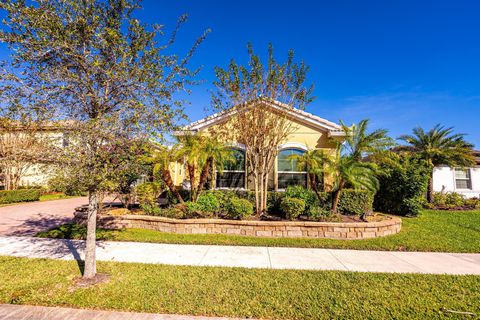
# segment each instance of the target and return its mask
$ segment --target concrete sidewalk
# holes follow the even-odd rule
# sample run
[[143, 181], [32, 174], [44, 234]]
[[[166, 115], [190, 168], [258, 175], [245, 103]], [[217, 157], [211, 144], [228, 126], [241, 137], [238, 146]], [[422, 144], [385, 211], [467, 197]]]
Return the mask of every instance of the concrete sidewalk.
[[28, 306], [20, 305], [14, 305], [0, 304], [0, 320], [42, 320], [46, 319], [51, 320], [90, 320], [94, 319], [111, 320], [179, 320], [183, 319], [190, 320], [225, 320], [233, 318], [206, 317], [200, 316], [172, 315], [162, 314], [137, 313], [129, 312], [122, 312], [80, 309], [55, 307]]
[[[454, 274], [469, 274], [480, 275], [480, 254], [433, 253], [427, 252], [398, 252], [322, 249], [298, 248], [256, 247], [201, 245], [187, 245], [121, 242], [97, 242], [97, 259], [103, 261], [134, 262], [143, 263], [181, 265], [204, 266], [215, 266], [282, 269], [326, 270], [404, 273]], [[83, 259], [85, 242], [80, 240], [48, 239], [25, 237], [0, 237], [0, 255], [36, 258], [48, 258], [70, 260], [78, 260]]]

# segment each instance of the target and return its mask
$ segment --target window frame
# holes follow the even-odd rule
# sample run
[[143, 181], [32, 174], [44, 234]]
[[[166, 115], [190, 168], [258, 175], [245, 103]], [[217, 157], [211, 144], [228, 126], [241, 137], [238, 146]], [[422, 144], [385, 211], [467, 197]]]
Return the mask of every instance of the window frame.
[[304, 176], [304, 178], [305, 184], [301, 184], [306, 188], [308, 187], [308, 172], [306, 171], [287, 171], [279, 170], [279, 163], [280, 159], [279, 157], [281, 152], [289, 150], [293, 150], [300, 151], [303, 155], [306, 151], [306, 150], [297, 146], [285, 146], [278, 151], [276, 163], [276, 191], [285, 191], [288, 186], [284, 187], [286, 188], [281, 188], [279, 185], [279, 180], [280, 174], [289, 174], [300, 175]]
[[[471, 169], [469, 168], [463, 168], [465, 169], [459, 168], [454, 168], [454, 176], [455, 190], [472, 190], [472, 178]], [[466, 181], [467, 183], [467, 188], [461, 188], [457, 186], [457, 181]], [[465, 178], [457, 178], [457, 171], [465, 171], [467, 177]]]
[[238, 152], [239, 150], [243, 155], [243, 165], [244, 169], [242, 170], [222, 170], [222, 174], [227, 173], [243, 173], [243, 186], [239, 188], [237, 187], [220, 187], [218, 186], [219, 174], [220, 174], [218, 169], [216, 167], [215, 170], [215, 189], [219, 189], [238, 190], [245, 190], [246, 178], [246, 154], [245, 149], [237, 146], [231, 146], [229, 148]]

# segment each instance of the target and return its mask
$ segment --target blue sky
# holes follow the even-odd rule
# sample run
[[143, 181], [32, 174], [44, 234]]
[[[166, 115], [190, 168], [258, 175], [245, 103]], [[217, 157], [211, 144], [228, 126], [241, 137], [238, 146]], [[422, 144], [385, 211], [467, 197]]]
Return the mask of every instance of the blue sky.
[[421, 126], [428, 129], [437, 123], [455, 127], [456, 131], [468, 134], [467, 139], [480, 148], [480, 44], [480, 1], [411, 0], [365, 1], [294, 1], [228, 1], [144, 0], [143, 9], [136, 14], [145, 22], [165, 24], [167, 31], [172, 29], [178, 16], [187, 12], [190, 20], [183, 26], [173, 50], [184, 53], [198, 36], [209, 27], [212, 31], [198, 50], [192, 62], [194, 66], [203, 66], [200, 76], [204, 83], [193, 88], [193, 93], [189, 98], [192, 104], [185, 109], [191, 120], [196, 120], [206, 115], [210, 102], [209, 90], [214, 79], [213, 69], [215, 65], [226, 66], [231, 58], [243, 63], [247, 60], [246, 45], [250, 41], [257, 52], [264, 54], [270, 41], [273, 45], [278, 59], [283, 59], [290, 48], [311, 67], [309, 82], [315, 85], [315, 101], [307, 107], [308, 111], [332, 121], [342, 120], [349, 124], [369, 117], [373, 128], [388, 128], [392, 137], [411, 132], [412, 127]]

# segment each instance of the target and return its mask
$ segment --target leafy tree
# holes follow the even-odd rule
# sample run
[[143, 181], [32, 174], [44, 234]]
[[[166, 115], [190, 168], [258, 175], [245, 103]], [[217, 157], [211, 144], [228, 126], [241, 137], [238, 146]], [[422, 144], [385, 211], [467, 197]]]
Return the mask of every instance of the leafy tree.
[[326, 159], [326, 155], [323, 150], [315, 149], [310, 149], [301, 155], [295, 154], [288, 157], [297, 163], [297, 167], [301, 170], [307, 170], [309, 185], [316, 194], [318, 198], [321, 198], [320, 194], [323, 190], [324, 186], [323, 176]]
[[64, 150], [56, 150], [59, 162], [69, 167], [72, 174], [88, 192], [89, 200], [84, 278], [93, 278], [96, 274], [95, 243], [96, 219], [100, 192], [110, 190], [113, 173], [123, 162], [115, 162], [115, 156], [111, 154], [119, 138], [126, 143], [134, 140], [147, 138], [153, 134], [160, 138], [163, 132], [172, 128], [176, 120], [183, 117], [182, 107], [183, 101], [177, 99], [175, 94], [191, 84], [196, 73], [188, 68], [189, 59], [205, 36], [200, 37], [183, 59], [167, 51], [174, 42], [178, 28], [186, 19], [182, 16], [172, 35], [161, 44], [164, 34], [161, 26], [144, 24], [134, 17], [136, 11], [140, 6], [137, 0], [84, 0], [48, 0], [33, 2], [7, 0], [0, 3], [0, 8], [6, 16], [0, 34], [0, 41], [8, 45], [12, 53], [10, 68], [4, 68], [0, 92], [4, 93], [15, 88], [20, 94], [22, 103], [15, 103], [8, 106], [44, 114], [53, 119], [72, 119], [71, 144]]
[[345, 134], [345, 150], [354, 160], [359, 161], [365, 156], [377, 153], [386, 149], [394, 145], [393, 139], [387, 136], [388, 131], [384, 129], [378, 129], [368, 133], [367, 131], [369, 123], [369, 119], [365, 119], [349, 127], [342, 122], [340, 123]]
[[[306, 78], [309, 68], [302, 62], [298, 64], [294, 61], [294, 52], [290, 50], [285, 63], [279, 63], [274, 57], [272, 44], [269, 46], [266, 64], [264, 65], [249, 43], [248, 48], [249, 61], [246, 66], [239, 65], [233, 59], [227, 68], [215, 67], [215, 73], [217, 79], [214, 83], [216, 89], [212, 96], [212, 105], [215, 110], [231, 115], [231, 120], [220, 125], [220, 129], [216, 128], [226, 140], [237, 141], [245, 145], [245, 154], [248, 172], [253, 179], [256, 201], [257, 214], [261, 214], [267, 211], [267, 198], [268, 176], [272, 169], [278, 151], [278, 147], [296, 127], [288, 118], [289, 112], [296, 108], [302, 108], [313, 100], [312, 93], [313, 87], [305, 86]], [[275, 101], [281, 102], [280, 106]]]
[[183, 150], [181, 150], [179, 145], [175, 145], [171, 147], [168, 147], [160, 145], [154, 145], [147, 155], [143, 158], [143, 162], [147, 164], [153, 165], [153, 175], [155, 176], [160, 175], [161, 179], [165, 184], [169, 190], [173, 193], [180, 203], [183, 204], [184, 200], [182, 197], [171, 176], [170, 165], [182, 159], [183, 154]]
[[427, 201], [432, 203], [433, 197], [433, 167], [440, 165], [446, 165], [452, 167], [466, 167], [474, 164], [474, 158], [472, 152], [473, 145], [465, 141], [465, 134], [457, 133], [453, 133], [453, 127], [445, 127], [437, 123], [431, 130], [426, 131], [420, 127], [414, 128], [412, 135], [402, 135], [399, 139], [404, 141], [408, 144], [406, 149], [411, 150], [419, 155], [421, 159], [425, 160], [430, 167], [430, 175], [427, 194]]

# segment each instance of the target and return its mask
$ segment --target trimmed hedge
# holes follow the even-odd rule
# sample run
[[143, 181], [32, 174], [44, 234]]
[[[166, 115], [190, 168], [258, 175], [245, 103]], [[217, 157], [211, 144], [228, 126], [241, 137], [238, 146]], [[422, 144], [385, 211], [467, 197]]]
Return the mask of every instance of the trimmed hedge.
[[281, 206], [282, 212], [285, 214], [286, 218], [290, 220], [294, 220], [298, 218], [305, 210], [305, 201], [302, 199], [285, 197], [282, 199]]
[[37, 188], [31, 189], [8, 190], [0, 190], [0, 204], [6, 204], [24, 202], [38, 201], [40, 198], [42, 189]]
[[232, 198], [230, 201], [228, 208], [228, 216], [233, 219], [243, 219], [248, 217], [252, 215], [254, 211], [254, 208], [251, 202], [246, 199], [236, 198]]
[[365, 213], [373, 212], [373, 200], [374, 198], [372, 193], [368, 191], [360, 190], [354, 190], [346, 189], [341, 192], [339, 203], [338, 206], [338, 211], [343, 214], [350, 215], [361, 215]]

